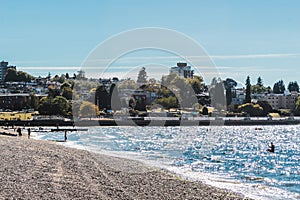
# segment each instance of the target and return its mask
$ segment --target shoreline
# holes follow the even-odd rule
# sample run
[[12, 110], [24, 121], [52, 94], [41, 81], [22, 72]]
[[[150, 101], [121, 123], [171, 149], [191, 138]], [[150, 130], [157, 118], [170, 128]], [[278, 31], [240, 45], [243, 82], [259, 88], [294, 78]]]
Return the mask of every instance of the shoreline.
[[200, 182], [195, 182], [184, 180], [177, 175], [166, 172], [160, 169], [148, 166], [138, 161], [98, 154], [83, 150], [67, 147], [51, 142], [32, 139], [27, 139], [27, 137], [14, 137], [0, 136], [1, 162], [0, 174], [4, 183], [0, 192], [0, 196], [4, 198], [13, 198], [38, 199], [42, 198], [61, 199], [125, 199], [246, 199], [242, 195], [226, 190], [213, 187]]
[[71, 120], [66, 121], [64, 120], [55, 120], [51, 119], [47, 120], [18, 120], [4, 121], [0, 121], [0, 126], [8, 127], [17, 126], [31, 126], [35, 127], [54, 126], [54, 127], [61, 126], [78, 126], [82, 127], [95, 126], [253, 126], [276, 125], [300, 125], [300, 119], [287, 119], [289, 118], [268, 120], [260, 119], [243, 119], [221, 118], [214, 119], [192, 120], [184, 120], [166, 119], [162, 120], [158, 119], [154, 119], [150, 120], [141, 118], [125, 119], [95, 119], [87, 120], [89, 119], [75, 121]]

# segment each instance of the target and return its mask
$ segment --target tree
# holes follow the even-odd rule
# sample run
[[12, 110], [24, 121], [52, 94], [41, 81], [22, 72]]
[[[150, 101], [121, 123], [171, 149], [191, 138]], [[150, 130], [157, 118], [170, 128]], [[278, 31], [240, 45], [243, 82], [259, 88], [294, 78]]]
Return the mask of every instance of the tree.
[[251, 85], [250, 78], [251, 77], [247, 76], [246, 83], [246, 92], [245, 103], [251, 103]]
[[55, 97], [60, 95], [60, 90], [52, 86], [49, 86], [48, 89], [48, 97], [55, 98]]
[[293, 81], [295, 82], [290, 82], [288, 86], [288, 90], [291, 92], [295, 91], [293, 92], [299, 92], [299, 86], [297, 82], [298, 81]]
[[17, 71], [17, 70], [13, 68], [9, 68], [6, 73], [5, 78], [4, 77], [5, 82], [30, 82], [30, 81], [35, 79], [34, 77], [27, 73], [22, 71]]
[[110, 98], [110, 105], [112, 106], [110, 106], [112, 110], [120, 110], [121, 108], [121, 101], [119, 95], [119, 93], [117, 85], [113, 83], [110, 88], [110, 94], [109, 92]]
[[30, 94], [29, 103], [29, 107], [35, 109], [37, 109], [38, 104], [39, 100], [39, 98], [35, 95], [32, 93]]
[[61, 83], [64, 83], [66, 79], [66, 78], [65, 74], [60, 75], [62, 76], [55, 75], [53, 79], [51, 80], [53, 81]]
[[278, 94], [283, 94], [285, 90], [285, 86], [283, 80], [279, 80], [281, 81], [276, 82], [273, 87], [273, 93]]
[[106, 110], [110, 109], [110, 96], [106, 89], [104, 85], [101, 85], [97, 87], [95, 94], [95, 105], [97, 105], [99, 109], [99, 110], [103, 110], [108, 111]]
[[67, 116], [70, 108], [70, 104], [68, 100], [65, 98], [61, 96], [56, 96], [55, 98], [51, 97], [47, 96], [49, 97], [43, 97], [40, 101], [39, 105], [38, 106], [38, 110], [41, 114], [46, 115], [58, 115]]
[[64, 97], [68, 100], [72, 100], [73, 96], [73, 90], [69, 87], [65, 87], [62, 89], [62, 94], [60, 95]]
[[5, 82], [12, 82], [17, 80], [17, 71], [15, 69], [11, 68], [9, 68], [6, 73], [5, 77], [4, 81], [5, 79]]
[[134, 109], [140, 111], [146, 111], [146, 97], [144, 96], [139, 96], [134, 100], [136, 100], [136, 104]]
[[98, 107], [94, 104], [90, 102], [87, 101], [83, 101], [81, 105], [80, 104], [79, 112], [79, 116], [82, 117], [95, 117], [99, 115], [99, 111]]
[[258, 77], [257, 82], [256, 86], [257, 85], [261, 87], [263, 87], [263, 82], [261, 77]]
[[208, 114], [208, 109], [205, 105], [202, 109], [202, 114], [204, 115], [208, 115], [209, 113]]
[[227, 105], [230, 105], [232, 102], [232, 89], [237, 86], [237, 82], [235, 80], [228, 78], [224, 81], [223, 81], [226, 92], [226, 99]]
[[218, 79], [214, 78], [213, 77], [212, 84], [214, 84], [210, 86], [209, 93], [211, 98], [211, 102], [212, 106], [220, 110], [226, 110], [226, 100], [224, 91], [225, 91], [224, 85], [222, 80], [219, 77]]
[[142, 84], [146, 83], [147, 81], [147, 77], [148, 77], [146, 72], [146, 68], [144, 67], [142, 67], [142, 68], [139, 72], [137, 80], [137, 83]]
[[300, 116], [300, 95], [297, 99], [296, 103], [296, 107], [293, 113], [295, 114], [293, 115]]
[[203, 78], [199, 76], [193, 76], [193, 78], [189, 78], [187, 79], [188, 83], [192, 86], [193, 89], [195, 94], [201, 94], [199, 93], [203, 92], [204, 89]]
[[171, 97], [165, 97], [158, 99], [155, 100], [155, 103], [160, 105], [164, 107], [166, 109], [174, 108], [178, 108], [178, 101], [176, 97], [169, 96]]
[[68, 115], [69, 107], [70, 109], [70, 104], [68, 100], [64, 97], [60, 96], [56, 96], [53, 100], [53, 104], [54, 114], [57, 115], [67, 116]]
[[267, 116], [271, 111], [272, 113], [272, 109], [273, 110], [271, 105], [270, 105], [268, 101], [258, 101], [257, 103], [261, 108], [262, 106], [263, 111], [262, 115], [265, 116]]
[[53, 106], [52, 104], [53, 98], [45, 97], [41, 98], [41, 99], [38, 106], [38, 110], [40, 114], [45, 115], [52, 115], [54, 114], [53, 110]]
[[247, 103], [239, 106], [238, 107], [238, 112], [242, 113], [246, 113], [250, 115], [251, 116], [263, 116], [264, 112], [263, 114], [263, 108], [258, 104]]

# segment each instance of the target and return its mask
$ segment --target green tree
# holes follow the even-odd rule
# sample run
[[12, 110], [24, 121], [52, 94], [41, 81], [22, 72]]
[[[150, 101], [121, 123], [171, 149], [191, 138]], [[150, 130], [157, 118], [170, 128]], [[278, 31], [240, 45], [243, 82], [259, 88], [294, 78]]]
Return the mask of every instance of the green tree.
[[299, 116], [300, 116], [300, 95], [297, 99], [295, 108], [293, 112], [294, 115]]
[[54, 114], [57, 115], [67, 116], [68, 115], [69, 107], [70, 109], [70, 104], [68, 100], [64, 97], [60, 96], [56, 96], [53, 100], [52, 106], [54, 110]]
[[288, 86], [288, 90], [291, 92], [295, 91], [293, 92], [299, 92], [299, 86], [297, 82], [298, 81], [293, 81], [295, 82], [290, 82]]
[[142, 68], [139, 72], [137, 80], [137, 84], [138, 83], [142, 84], [147, 82], [147, 77], [148, 77], [146, 72], [146, 68], [144, 67], [142, 67]]
[[97, 87], [95, 94], [95, 105], [97, 105], [99, 109], [99, 110], [103, 110], [108, 111], [106, 110], [110, 109], [110, 96], [106, 89], [104, 85], [101, 85]]
[[285, 90], [285, 86], [283, 80], [279, 80], [281, 81], [276, 82], [273, 87], [273, 93], [278, 94], [283, 94]]
[[80, 104], [79, 112], [79, 116], [82, 117], [95, 117], [99, 115], [99, 110], [97, 105], [96, 107], [96, 105], [92, 103], [87, 101], [83, 101], [81, 105]]
[[212, 106], [219, 110], [226, 110], [226, 103], [225, 90], [223, 82], [219, 77], [218, 79], [214, 78], [212, 81], [212, 85], [210, 87], [209, 92], [211, 100], [211, 102]]
[[62, 76], [55, 75], [53, 79], [51, 80], [53, 81], [61, 83], [64, 83], [66, 79], [65, 74], [60, 75]]
[[263, 81], [261, 77], [258, 77], [257, 82], [256, 86], [257, 85], [261, 87], [263, 87]]
[[29, 103], [29, 107], [35, 110], [36, 109], [37, 109], [39, 101], [39, 98], [35, 95], [32, 93], [30, 94]]
[[245, 103], [251, 103], [251, 85], [250, 78], [251, 77], [247, 76], [246, 83], [246, 92]]
[[70, 108], [70, 104], [68, 100], [65, 98], [61, 96], [56, 96], [55, 98], [49, 97], [43, 97], [40, 101], [38, 107], [38, 111], [43, 115], [58, 115], [67, 116]]
[[197, 94], [201, 94], [199, 93], [203, 92], [204, 88], [203, 78], [199, 76], [193, 76], [193, 78], [188, 78], [187, 80], [188, 82], [192, 87], [196, 95]]
[[174, 108], [178, 108], [178, 101], [176, 97], [170, 96], [171, 97], [166, 97], [160, 98], [155, 100], [155, 103], [160, 105], [164, 107], [166, 109]]
[[202, 109], [202, 114], [204, 115], [208, 115], [209, 113], [208, 114], [208, 109], [205, 105]]
[[60, 95], [64, 97], [68, 100], [72, 100], [73, 96], [73, 90], [69, 87], [65, 87], [62, 89], [62, 94]]
[[258, 104], [247, 103], [239, 106], [238, 107], [238, 112], [242, 113], [246, 113], [250, 115], [251, 116], [263, 116], [264, 114], [263, 108]]
[[5, 78], [4, 77], [5, 82], [30, 82], [30, 81], [35, 79], [34, 77], [27, 73], [22, 71], [17, 71], [17, 70], [13, 68], [9, 68], [6, 73]]
[[121, 108], [121, 102], [119, 94], [118, 88], [116, 84], [112, 84], [110, 88], [110, 94], [109, 92], [110, 98], [110, 104], [111, 109], [115, 111], [116, 110], [120, 110]]
[[267, 116], [271, 111], [272, 113], [272, 109], [273, 110], [271, 105], [270, 105], [268, 101], [258, 101], [257, 103], [263, 110], [262, 116], [263, 114], [263, 116]]
[[142, 96], [139, 96], [139, 97], [134, 100], [136, 100], [136, 104], [134, 109], [140, 111], [146, 111], [146, 97]]
[[54, 114], [53, 105], [52, 100], [53, 102], [53, 98], [46, 97], [42, 97], [40, 101], [38, 106], [38, 110], [40, 114], [45, 115], [52, 115]]
[[232, 93], [232, 89], [237, 86], [237, 82], [235, 80], [228, 78], [223, 82], [224, 84], [224, 85], [226, 92], [226, 98], [227, 106], [231, 104], [232, 102], [232, 98], [233, 94]]

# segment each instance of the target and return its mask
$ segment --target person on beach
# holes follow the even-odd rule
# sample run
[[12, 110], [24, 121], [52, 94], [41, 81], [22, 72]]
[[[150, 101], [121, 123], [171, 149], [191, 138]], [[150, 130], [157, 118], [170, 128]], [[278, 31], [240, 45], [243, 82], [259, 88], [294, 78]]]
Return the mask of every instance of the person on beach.
[[64, 136], [64, 140], [66, 143], [67, 139], [67, 130], [65, 130]]
[[274, 153], [275, 151], [275, 147], [272, 141], [271, 144], [269, 148], [269, 149], [266, 150], [269, 152]]
[[28, 139], [30, 139], [30, 136], [31, 132], [30, 128], [28, 128]]
[[17, 130], [19, 136], [22, 136], [21, 129], [19, 126]]

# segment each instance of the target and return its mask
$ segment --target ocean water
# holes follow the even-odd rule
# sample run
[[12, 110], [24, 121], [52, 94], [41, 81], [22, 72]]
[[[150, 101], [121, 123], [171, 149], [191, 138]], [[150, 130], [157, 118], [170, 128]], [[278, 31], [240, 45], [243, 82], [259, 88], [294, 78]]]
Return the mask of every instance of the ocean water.
[[[300, 126], [249, 126], [201, 127], [194, 126], [192, 127], [89, 127], [87, 132], [72, 132], [68, 133], [68, 141], [60, 144], [73, 147], [111, 155], [140, 160], [148, 164], [163, 168], [191, 180], [201, 181], [217, 187], [226, 188], [238, 192], [255, 199], [300, 199]], [[62, 140], [64, 135], [62, 132], [35, 132], [34, 135], [37, 139], [48, 140]], [[275, 144], [275, 153], [270, 153], [266, 151], [271, 141]]]

